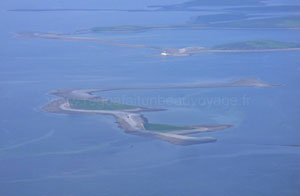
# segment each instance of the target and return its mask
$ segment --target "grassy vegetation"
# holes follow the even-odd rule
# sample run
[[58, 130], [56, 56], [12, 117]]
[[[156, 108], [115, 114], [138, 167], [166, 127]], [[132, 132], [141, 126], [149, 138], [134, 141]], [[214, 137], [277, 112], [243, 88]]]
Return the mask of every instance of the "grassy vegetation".
[[95, 27], [90, 29], [91, 32], [96, 33], [132, 33], [143, 32], [151, 30], [172, 29], [184, 30], [185, 29], [200, 29], [204, 27], [209, 28], [300, 28], [300, 15], [285, 17], [273, 18], [255, 19], [251, 19], [251, 17], [245, 14], [240, 14], [234, 13], [232, 14], [223, 14], [209, 15], [199, 16], [193, 19], [190, 24], [176, 25], [156, 25], [148, 26], [140, 25], [142, 26], [132, 25], [117, 26]]
[[250, 15], [242, 14], [230, 13], [232, 14], [223, 14], [209, 15], [199, 16], [195, 18], [190, 22], [195, 25], [202, 25], [207, 27], [216, 28], [300, 28], [300, 15], [271, 18], [260, 18], [252, 19]]
[[97, 101], [87, 100], [73, 99], [69, 99], [69, 102], [71, 106], [71, 108], [75, 109], [94, 110], [122, 110], [135, 109], [139, 107], [135, 106], [123, 104], [116, 103], [108, 101]]
[[219, 50], [242, 50], [261, 49], [277, 49], [296, 48], [300, 48], [300, 43], [293, 43], [276, 41], [266, 40], [257, 40], [253, 41], [239, 42], [234, 43], [224, 44], [215, 46], [210, 49]]
[[243, 20], [232, 22], [222, 23], [211, 25], [214, 27], [226, 27], [245, 28], [300, 28], [300, 15], [296, 15], [296, 16], [283, 17], [275, 18], [253, 19], [249, 20]]
[[217, 14], [205, 15], [194, 17], [191, 20], [191, 24], [196, 25], [202, 25], [207, 27], [211, 27], [214, 23], [218, 23], [222, 22], [242, 20], [244, 19], [248, 19], [249, 17], [248, 15], [239, 13], [231, 13], [229, 14]]
[[161, 124], [145, 123], [144, 124], [145, 129], [150, 131], [165, 132], [177, 131], [184, 130], [188, 130], [195, 129], [191, 127], [179, 126], [173, 125]]
[[134, 33], [143, 32], [151, 30], [160, 30], [162, 29], [167, 30], [165, 29], [176, 30], [193, 29], [197, 29], [205, 27], [207, 27], [207, 25], [203, 24], [186, 24], [182, 25], [162, 25], [144, 26], [120, 26], [102, 27], [95, 27], [90, 30], [93, 33]]

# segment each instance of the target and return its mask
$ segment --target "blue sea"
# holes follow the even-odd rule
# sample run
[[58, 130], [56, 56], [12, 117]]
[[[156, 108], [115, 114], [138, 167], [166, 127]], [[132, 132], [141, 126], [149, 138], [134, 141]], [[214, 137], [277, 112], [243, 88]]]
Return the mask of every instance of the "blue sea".
[[[24, 1], [13, 0], [0, 3], [0, 44], [0, 196], [30, 196], [94, 196], [98, 195], [113, 196], [155, 196], [159, 195], [182, 196], [197, 196], [201, 195], [214, 196], [300, 196], [300, 147], [289, 145], [299, 145], [300, 131], [299, 111], [300, 51], [274, 53], [204, 54], [186, 57], [162, 58], [156, 56], [160, 51], [145, 48], [141, 49], [111, 46], [93, 42], [32, 39], [24, 39], [16, 38], [14, 33], [22, 31], [41, 32], [71, 32], [96, 26], [184, 24], [192, 17], [207, 14], [207, 12], [159, 12], [89, 11], [43, 12], [13, 12], [8, 9], [69, 8], [101, 8], [144, 9], [148, 5], [162, 4], [160, 1], [106, 1]], [[256, 78], [267, 83], [281, 84], [279, 87], [265, 88], [240, 87], [230, 88], [158, 90], [138, 90], [105, 92], [98, 95], [113, 99], [121, 98], [122, 102], [139, 104], [145, 106], [169, 109], [165, 111], [142, 113], [150, 122], [181, 125], [198, 124], [234, 124], [233, 128], [222, 131], [196, 135], [197, 137], [210, 136], [217, 138], [217, 142], [208, 144], [185, 146], [177, 146], [164, 141], [127, 134], [119, 128], [112, 116], [77, 114], [56, 114], [43, 111], [39, 108], [56, 98], [47, 94], [49, 91], [65, 88], [102, 88], [128, 86], [177, 85], [231, 82], [242, 78]], [[95, 37], [127, 43], [135, 43], [163, 47], [212, 46], [218, 44], [250, 40], [263, 39], [291, 42], [300, 42], [300, 30], [210, 30], [156, 30], [139, 33], [115, 34], [90, 34], [84, 36]], [[284, 4], [286, 1], [270, 1], [270, 4]], [[173, 1], [167, 0], [163, 4], [179, 3], [184, 1]], [[237, 100], [237, 104], [228, 103], [233, 99]], [[170, 101], [157, 102], [159, 98]], [[289, 1], [292, 5], [298, 2]]]

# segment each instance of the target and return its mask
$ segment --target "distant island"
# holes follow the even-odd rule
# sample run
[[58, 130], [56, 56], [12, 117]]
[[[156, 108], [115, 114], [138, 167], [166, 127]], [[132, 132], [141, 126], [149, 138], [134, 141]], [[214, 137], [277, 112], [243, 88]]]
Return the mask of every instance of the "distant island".
[[262, 52], [269, 52], [292, 51], [300, 51], [300, 43], [283, 42], [270, 40], [255, 40], [253, 41], [249, 41], [229, 43], [226, 44], [216, 45], [209, 48], [201, 47], [188, 47], [179, 49], [169, 48], [165, 48], [165, 51], [160, 54], [163, 56], [189, 56], [197, 54], [206, 53], [239, 53]]
[[[221, 1], [211, 2], [199, 1], [195, 4], [168, 5], [161, 6], [159, 5], [151, 5], [144, 8], [138, 9], [129, 9], [107, 8], [67, 8], [69, 7], [61, 8], [37, 8], [9, 9], [6, 11], [15, 12], [113, 12], [111, 11], [118, 12], [168, 12], [187, 11], [194, 12], [201, 11], [206, 12], [217, 11], [221, 13], [239, 13], [243, 12], [259, 14], [262, 13], [271, 13], [275, 14], [279, 12], [293, 12], [297, 13], [300, 9], [300, 5], [264, 5], [262, 4], [254, 6], [249, 5], [245, 5], [245, 1], [242, 2], [238, 1], [235, 2], [235, 5], [225, 1], [219, 2]], [[228, 6], [224, 7], [219, 7], [223, 2]], [[242, 6], [235, 6], [239, 4]]]
[[242, 53], [265, 52], [271, 52], [294, 51], [300, 51], [300, 43], [284, 42], [269, 40], [257, 40], [231, 43], [218, 45], [206, 48], [207, 47], [196, 47], [174, 48], [168, 48], [155, 46], [151, 46], [140, 44], [134, 44], [122, 43], [114, 41], [97, 38], [91, 37], [72, 36], [68, 36], [62, 33], [37, 33], [19, 32], [16, 37], [23, 38], [29, 38], [52, 39], [62, 40], [79, 41], [92, 41], [110, 45], [123, 47], [142, 48], [146, 48], [158, 50], [161, 50], [161, 52], [158, 56], [168, 56], [172, 57], [189, 56], [204, 53]]
[[195, 18], [191, 21], [191, 25], [214, 28], [220, 28], [227, 29], [225, 28], [234, 29], [256, 29], [254, 28], [261, 29], [300, 29], [300, 15], [283, 16], [277, 17], [268, 17], [252, 18], [248, 15], [244, 14], [218, 14], [214, 15], [199, 16]]
[[196, 85], [174, 86], [158, 86], [136, 87], [106, 88], [92, 89], [62, 89], [51, 92], [51, 94], [62, 98], [54, 100], [47, 104], [42, 109], [49, 112], [60, 113], [70, 113], [68, 114], [79, 113], [96, 114], [111, 115], [115, 117], [120, 127], [128, 133], [164, 140], [177, 145], [189, 145], [214, 142], [217, 140], [212, 137], [191, 137], [186, 135], [192, 134], [209, 132], [226, 129], [233, 126], [228, 124], [216, 125], [177, 125], [150, 123], [140, 112], [161, 111], [166, 109], [154, 108], [148, 108], [112, 102], [110, 100], [93, 95], [94, 92], [124, 90], [169, 89], [212, 88], [237, 87], [266, 87], [279, 86], [277, 85], [263, 83], [255, 79], [243, 79], [230, 83], [223, 83]]
[[291, 29], [300, 30], [300, 15], [285, 16], [277, 17], [252, 18], [248, 15], [236, 13], [231, 14], [224, 14], [206, 15], [195, 17], [189, 22], [186, 24], [172, 25], [133, 25], [111, 26], [103, 26], [95, 27], [88, 29], [76, 31], [68, 34], [72, 35], [76, 34], [97, 33], [133, 33], [144, 32], [152, 30], [190, 30], [213, 29], [276, 29]]
[[269, 40], [256, 40], [252, 41], [248, 41], [231, 43], [218, 45], [214, 46], [209, 49], [213, 50], [256, 50], [275, 49], [285, 49], [300, 48], [300, 43], [285, 42]]

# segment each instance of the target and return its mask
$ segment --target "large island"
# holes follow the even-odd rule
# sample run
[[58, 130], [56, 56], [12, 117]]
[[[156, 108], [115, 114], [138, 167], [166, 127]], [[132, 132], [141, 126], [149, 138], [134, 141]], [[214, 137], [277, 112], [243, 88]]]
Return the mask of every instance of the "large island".
[[127, 132], [132, 134], [160, 139], [179, 145], [187, 145], [205, 143], [215, 142], [217, 138], [209, 137], [197, 137], [185, 136], [190, 134], [210, 132], [225, 129], [233, 126], [228, 124], [216, 125], [175, 125], [150, 123], [140, 112], [157, 111], [161, 111], [165, 109], [148, 108], [112, 102], [108, 99], [102, 98], [93, 94], [95, 92], [121, 90], [157, 89], [176, 89], [199, 88], [213, 88], [236, 87], [267, 87], [278, 86], [276, 85], [263, 83], [255, 79], [245, 79], [229, 83], [222, 83], [199, 85], [173, 86], [158, 86], [136, 87], [107, 88], [87, 89], [63, 89], [54, 91], [49, 94], [61, 97], [61, 98], [52, 101], [42, 108], [44, 111], [59, 113], [69, 113], [67, 114], [77, 113], [111, 115], [115, 117], [119, 126]]

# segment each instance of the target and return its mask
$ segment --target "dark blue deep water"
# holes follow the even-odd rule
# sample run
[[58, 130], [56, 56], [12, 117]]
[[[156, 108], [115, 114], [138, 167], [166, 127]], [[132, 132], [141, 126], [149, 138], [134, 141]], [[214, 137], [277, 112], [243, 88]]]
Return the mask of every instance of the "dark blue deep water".
[[[161, 4], [161, 1], [125, 1], [85, 1], [81, 2], [71, 1], [20, 1], [15, 0], [0, 3], [0, 149], [0, 196], [50, 196], [55, 195], [94, 196], [98, 195], [115, 196], [119, 195], [126, 196], [140, 195], [145, 196], [170, 195], [175, 196], [197, 196], [201, 195], [216, 196], [268, 196], [300, 196], [300, 148], [285, 145], [299, 145], [300, 131], [300, 98], [300, 52], [229, 54], [204, 54], [187, 57], [164, 58], [154, 57], [158, 50], [117, 47], [93, 42], [29, 39], [20, 39], [13, 36], [15, 32], [23, 31], [46, 32], [70, 32], [95, 26], [169, 24], [183, 24], [191, 18], [207, 12], [121, 12], [117, 11], [95, 12], [11, 12], [6, 10], [24, 8], [96, 8], [144, 9], [147, 5]], [[63, 88], [84, 88], [130, 86], [209, 83], [230, 81], [246, 77], [259, 79], [265, 82], [280, 84], [280, 87], [268, 88], [240, 88], [172, 90], [126, 91], [104, 92], [101, 96], [113, 98], [125, 97], [124, 102], [130, 102], [138, 97], [143, 99], [160, 97], [189, 100], [188, 104], [168, 103], [163, 104], [147, 103], [151, 106], [169, 109], [162, 112], [151, 112], [143, 114], [152, 122], [183, 125], [188, 124], [235, 124], [233, 128], [223, 131], [201, 135], [216, 137], [219, 141], [210, 144], [186, 146], [176, 146], [163, 141], [126, 134], [116, 125], [114, 117], [97, 115], [55, 114], [45, 112], [39, 109], [55, 97], [47, 96], [48, 91]], [[115, 34], [94, 34], [86, 35], [119, 41], [123, 43], [138, 43], [164, 47], [211, 46], [224, 43], [260, 39], [266, 39], [291, 42], [300, 42], [300, 31], [294, 30], [158, 30], [141, 33]], [[238, 105], [222, 103], [210, 104], [204, 101], [218, 98], [237, 99]], [[284, 4], [285, 1], [270, 1], [271, 4]], [[164, 4], [181, 2], [168, 0]], [[191, 100], [203, 100], [197, 104]], [[244, 103], [242, 98], [247, 98], [248, 102]], [[289, 1], [292, 5], [298, 2]]]

